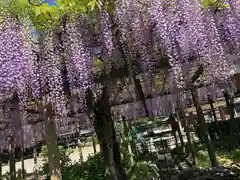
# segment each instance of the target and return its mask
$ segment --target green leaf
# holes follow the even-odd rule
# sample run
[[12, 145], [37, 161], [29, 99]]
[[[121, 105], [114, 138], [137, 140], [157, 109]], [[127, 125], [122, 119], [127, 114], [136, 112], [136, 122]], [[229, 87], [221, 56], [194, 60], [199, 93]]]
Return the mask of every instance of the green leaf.
[[96, 0], [93, 0], [88, 3], [88, 7], [90, 7], [91, 11], [95, 8], [96, 4]]
[[223, 1], [222, 2], [217, 0], [202, 0], [202, 4], [203, 8], [218, 7], [225, 7], [226, 8], [230, 6]]
[[42, 13], [41, 8], [42, 7], [39, 6], [35, 7], [35, 10], [36, 16], [40, 15]]
[[96, 58], [94, 58], [93, 62], [93, 66], [101, 66], [102, 65], [102, 61], [100, 59]]

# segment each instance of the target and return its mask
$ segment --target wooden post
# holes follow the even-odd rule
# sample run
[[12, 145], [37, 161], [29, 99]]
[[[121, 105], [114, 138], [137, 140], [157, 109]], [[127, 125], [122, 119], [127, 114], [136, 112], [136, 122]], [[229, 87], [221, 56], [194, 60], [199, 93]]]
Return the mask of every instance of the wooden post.
[[38, 179], [38, 175], [37, 162], [37, 151], [35, 146], [33, 149], [34, 165], [34, 173], [35, 179]]
[[56, 127], [54, 119], [54, 114], [53, 109], [51, 103], [49, 103], [45, 105], [44, 110], [44, 115], [45, 119], [44, 120], [45, 128], [47, 136], [45, 136], [48, 153], [49, 163], [50, 172], [51, 176], [50, 175], [50, 180], [62, 180], [60, 165], [60, 153], [58, 148], [57, 139]]
[[219, 125], [216, 114], [213, 104], [213, 101], [210, 95], [208, 95], [208, 101], [210, 105], [211, 109], [211, 110], [215, 124], [217, 129], [216, 128], [217, 132], [217, 136], [219, 137], [221, 133], [221, 131], [219, 127]]
[[[239, 124], [238, 126], [239, 122], [238, 124], [236, 120], [235, 119], [235, 118], [233, 114], [233, 119], [232, 118], [233, 123], [234, 127], [233, 125], [236, 135], [237, 140], [239, 137]], [[235, 114], [234, 101], [234, 97], [232, 96], [231, 95], [229, 100], [230, 108], [233, 113], [234, 114]]]
[[[180, 123], [182, 123], [178, 121], [177, 123], [176, 121], [176, 125], [178, 134], [181, 144], [181, 145], [183, 149], [183, 153], [185, 150], [185, 145], [182, 133], [180, 127]], [[175, 116], [174, 118], [176, 118]], [[180, 120], [180, 119], [179, 118], [179, 120]]]
[[230, 116], [230, 135], [229, 140], [230, 138], [230, 144], [232, 148], [237, 146], [240, 143], [236, 140], [238, 140], [238, 133], [239, 135], [238, 129], [238, 125], [236, 123], [234, 115], [234, 101], [233, 97], [230, 96], [227, 90], [226, 89], [223, 93], [226, 103], [226, 105], [228, 109]]
[[[130, 144], [132, 151], [134, 154], [137, 154], [137, 150], [136, 145], [134, 141], [131, 141]], [[131, 121], [128, 121], [128, 126], [129, 130], [132, 130], [132, 125]]]
[[190, 129], [189, 127], [191, 123], [190, 124], [191, 120], [190, 122], [190, 116], [187, 118], [185, 115], [185, 113], [183, 109], [181, 108], [180, 107], [179, 116], [179, 117], [182, 123], [184, 130], [186, 133], [187, 138], [188, 146], [189, 149], [192, 157], [193, 165], [196, 165], [197, 164], [196, 155], [196, 151], [194, 145], [192, 141], [192, 138], [190, 134]]
[[234, 117], [234, 107], [232, 103], [231, 102], [233, 101], [230, 100], [231, 98], [227, 90], [226, 89], [223, 93], [226, 103], [226, 105], [228, 109], [230, 117], [230, 120], [234, 121], [232, 120], [236, 119]]
[[[124, 131], [124, 135], [127, 140], [128, 136], [129, 129], [127, 125], [126, 120], [124, 116], [122, 116], [122, 119]], [[131, 165], [133, 162], [132, 151], [130, 143], [127, 143], [127, 146], [130, 156]]]
[[95, 133], [93, 133], [92, 136], [92, 141], [94, 153], [95, 155], [97, 151], [96, 150], [96, 146], [95, 137]]
[[79, 154], [79, 158], [80, 162], [83, 162], [83, 156], [82, 147], [82, 143], [80, 139], [80, 137], [78, 137], [78, 146]]
[[222, 120], [226, 120], [224, 109], [224, 107], [219, 107], [218, 109]]
[[23, 179], [25, 179], [25, 172], [24, 159], [24, 149], [22, 144], [21, 151], [21, 167], [22, 169], [21, 174]]
[[197, 114], [199, 119], [201, 134], [202, 132], [203, 139], [207, 146], [208, 153], [210, 158], [211, 164], [213, 167], [218, 165], [217, 158], [216, 160], [216, 155], [214, 147], [209, 137], [209, 136], [208, 132], [207, 127], [203, 113], [202, 108], [199, 102], [199, 100], [196, 89], [194, 88], [190, 91], [192, 92], [192, 96], [195, 108], [196, 108]]
[[210, 95], [208, 95], [208, 101], [210, 105], [213, 117], [214, 120], [217, 124], [218, 122], [215, 110], [213, 105], [213, 101]]
[[189, 124], [190, 126], [189, 121], [189, 119], [184, 118], [185, 129], [188, 142], [192, 157], [193, 163], [193, 165], [196, 165], [197, 163], [196, 155], [196, 151], [193, 143], [192, 140], [190, 133]]
[[2, 177], [2, 164], [3, 166], [2, 158], [2, 154], [0, 154], [0, 180]]
[[133, 78], [135, 86], [136, 93], [139, 99], [141, 99], [142, 102], [144, 107], [145, 112], [147, 117], [150, 117], [150, 115], [146, 102], [145, 97], [142, 86], [140, 80], [135, 77], [135, 76], [134, 74]]

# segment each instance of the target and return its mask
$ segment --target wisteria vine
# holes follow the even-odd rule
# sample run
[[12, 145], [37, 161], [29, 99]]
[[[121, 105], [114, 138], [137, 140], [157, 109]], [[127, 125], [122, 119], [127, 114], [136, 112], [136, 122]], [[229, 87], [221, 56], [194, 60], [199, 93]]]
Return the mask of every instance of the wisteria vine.
[[[206, 84], [212, 84], [224, 81], [228, 81], [234, 72], [235, 64], [238, 63], [240, 54], [240, 0], [229, 0], [224, 2], [226, 6], [218, 7], [216, 4], [206, 8], [202, 8], [202, 0], [116, 0], [114, 13], [109, 14], [104, 6], [99, 12], [99, 27], [98, 32], [101, 43], [101, 48], [104, 58], [112, 59], [117, 48], [122, 48], [130, 69], [132, 61], [138, 61], [143, 71], [148, 72], [152, 72], [157, 61], [162, 61], [161, 57], [156, 52], [163, 52], [168, 56], [171, 69], [169, 71], [171, 81], [170, 88], [173, 93], [175, 89], [186, 89], [193, 66], [203, 65], [204, 69]], [[62, 37], [64, 40], [63, 54], [58, 54], [56, 49], [58, 42], [55, 30], [44, 31], [39, 38], [39, 46], [34, 45], [29, 38], [31, 35], [29, 27], [31, 23], [15, 19], [3, 13], [0, 24], [0, 92], [2, 100], [5, 95], [11, 92], [17, 92], [22, 104], [27, 101], [30, 93], [34, 100], [44, 96], [48, 96], [50, 101], [54, 106], [56, 113], [63, 116], [66, 114], [66, 99], [63, 88], [63, 83], [61, 67], [61, 61], [65, 62], [67, 70], [67, 76], [72, 94], [78, 94], [80, 100], [79, 104], [85, 104], [85, 91], [94, 84], [92, 65], [93, 63], [93, 56], [91, 48], [91, 34], [86, 15], [80, 14], [75, 14], [69, 17], [63, 30]], [[120, 42], [123, 46], [117, 46], [115, 34], [113, 28], [117, 26], [120, 36]], [[233, 60], [230, 56], [238, 57]]]

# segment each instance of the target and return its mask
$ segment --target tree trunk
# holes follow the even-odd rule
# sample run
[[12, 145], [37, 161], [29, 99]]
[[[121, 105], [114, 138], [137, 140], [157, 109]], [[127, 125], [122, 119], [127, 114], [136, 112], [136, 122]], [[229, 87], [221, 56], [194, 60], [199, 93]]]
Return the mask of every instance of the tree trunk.
[[60, 168], [60, 153], [58, 147], [57, 141], [57, 137], [56, 128], [54, 120], [53, 111], [51, 104], [48, 104], [46, 108], [46, 112], [45, 117], [46, 117], [45, 122], [45, 128], [46, 134], [45, 139], [46, 137], [46, 142], [48, 153], [49, 162], [50, 174], [50, 180], [62, 180]]
[[217, 161], [214, 147], [209, 137], [209, 136], [206, 123], [205, 120], [201, 106], [199, 102], [199, 101], [196, 89], [192, 89], [192, 96], [195, 108], [196, 108], [197, 113], [199, 120], [200, 126], [200, 130], [203, 137], [203, 139], [207, 146], [208, 153], [210, 158], [211, 164], [213, 167], [218, 165], [218, 163]]
[[15, 158], [15, 145], [14, 138], [13, 136], [9, 136], [8, 143], [8, 148], [9, 158], [9, 162], [10, 176], [11, 180], [16, 180], [16, 173]]
[[[106, 75], [106, 80], [102, 81], [102, 85], [103, 85], [101, 98], [96, 100], [98, 101], [95, 104], [93, 101], [93, 94], [89, 88], [88, 93], [87, 101], [88, 105], [88, 115], [92, 110], [95, 115], [94, 125], [95, 131], [97, 135], [101, 149], [103, 153], [104, 159], [106, 165], [109, 169], [113, 180], [128, 180], [126, 173], [122, 166], [121, 161], [120, 147], [118, 141], [117, 143], [116, 134], [113, 121], [111, 114], [111, 108], [109, 104], [110, 89], [111, 81], [110, 73], [112, 68], [112, 63], [111, 59], [108, 55], [103, 52], [104, 61], [103, 62], [103, 70], [105, 77]], [[114, 20], [110, 18], [111, 21]]]
[[[108, 87], [104, 86], [101, 99], [99, 99], [95, 106], [94, 110], [95, 118], [93, 125], [94, 125], [95, 131], [98, 138], [102, 153], [103, 153], [104, 161], [106, 165], [109, 169], [113, 180], [126, 180], [128, 179], [126, 173], [121, 164], [121, 157], [119, 143], [118, 143], [116, 138], [116, 134], [112, 117], [111, 118], [111, 113], [109, 103], [109, 98]], [[90, 107], [91, 106], [88, 102], [88, 106]], [[93, 94], [88, 94], [88, 96], [90, 95], [91, 96]], [[93, 99], [88, 97], [87, 99]]]
[[[113, 27], [113, 31], [117, 31], [115, 33], [117, 41], [117, 45], [118, 44], [120, 48], [119, 49], [121, 53], [121, 55], [126, 64], [128, 68], [129, 74], [130, 79], [131, 77], [131, 81], [133, 81], [136, 94], [141, 100], [143, 104], [145, 112], [147, 117], [150, 117], [150, 114], [148, 110], [146, 102], [145, 97], [142, 86], [139, 79], [136, 78], [136, 75], [133, 70], [133, 59], [132, 55], [128, 53], [127, 48], [128, 50], [128, 45], [126, 43], [122, 43], [120, 39], [121, 35], [121, 32], [118, 30], [114, 29], [114, 26], [111, 27]], [[114, 25], [115, 23], [113, 21], [112, 17], [111, 20]]]
[[121, 165], [121, 157], [119, 145], [117, 141], [115, 131], [111, 117], [107, 117], [107, 115], [104, 115], [96, 113], [96, 119], [97, 119], [95, 123], [96, 132], [99, 140], [100, 146], [102, 150], [104, 157], [105, 164], [107, 165], [111, 173], [113, 180], [127, 180], [127, 177], [125, 172]]

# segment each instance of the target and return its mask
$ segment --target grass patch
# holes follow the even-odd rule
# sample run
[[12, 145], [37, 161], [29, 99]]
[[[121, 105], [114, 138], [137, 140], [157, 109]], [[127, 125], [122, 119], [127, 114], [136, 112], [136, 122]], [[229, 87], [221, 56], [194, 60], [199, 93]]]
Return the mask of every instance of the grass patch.
[[[224, 146], [215, 146], [216, 150], [216, 154], [219, 165], [224, 165], [228, 166], [232, 164], [233, 163], [240, 163], [240, 150], [239, 148], [231, 150], [227, 150]], [[197, 166], [203, 168], [207, 168], [211, 167], [210, 161], [207, 150], [206, 150], [205, 146], [201, 145], [198, 145], [197, 148]]]

